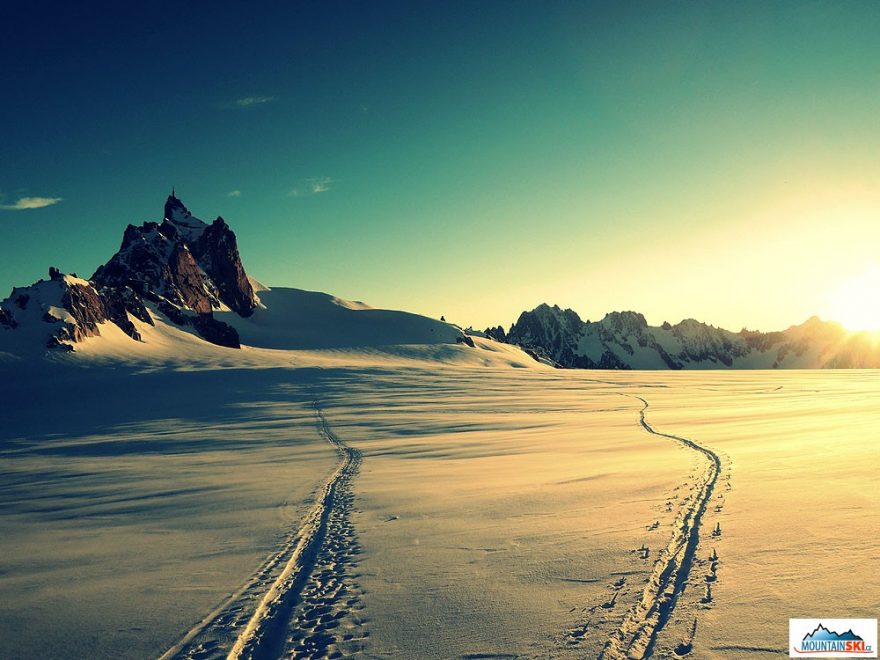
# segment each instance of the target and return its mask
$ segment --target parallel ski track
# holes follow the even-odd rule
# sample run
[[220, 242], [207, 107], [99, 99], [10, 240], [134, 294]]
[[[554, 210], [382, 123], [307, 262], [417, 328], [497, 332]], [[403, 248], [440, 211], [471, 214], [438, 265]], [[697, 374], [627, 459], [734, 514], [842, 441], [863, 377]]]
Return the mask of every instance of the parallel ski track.
[[361, 452], [347, 445], [332, 432], [317, 401], [315, 407], [319, 431], [328, 442], [335, 447], [343, 460], [326, 481], [314, 506], [309, 513], [300, 531], [299, 541], [283, 571], [265, 594], [248, 624], [238, 637], [228, 656], [228, 660], [247, 660], [279, 657], [283, 653], [286, 640], [286, 626], [296, 599], [310, 575], [322, 546], [326, 541], [329, 516], [338, 503], [338, 491], [357, 474], [361, 461]]
[[696, 485], [695, 491], [682, 506], [673, 529], [673, 535], [653, 568], [639, 602], [627, 613], [618, 629], [612, 634], [599, 656], [603, 660], [614, 660], [626, 658], [645, 658], [651, 655], [659, 633], [669, 619], [685, 586], [694, 561], [699, 539], [700, 526], [721, 471], [721, 460], [715, 452], [688, 438], [657, 431], [647, 422], [646, 415], [649, 405], [648, 401], [638, 395], [621, 394], [641, 401], [640, 424], [648, 433], [676, 441], [684, 446], [701, 454], [707, 459], [707, 467]]
[[313, 571], [317, 557], [327, 541], [328, 522], [334, 509], [342, 506], [340, 492], [348, 486], [359, 470], [362, 458], [359, 451], [349, 446], [333, 433], [317, 400], [314, 404], [318, 431], [335, 449], [342, 460], [317, 491], [314, 504], [307, 514], [299, 530], [281, 550], [268, 558], [256, 577], [234, 593], [212, 612], [207, 615], [176, 644], [161, 656], [160, 660], [191, 657], [191, 647], [194, 640], [216, 622], [222, 614], [232, 608], [250, 590], [259, 585], [259, 576], [286, 561], [282, 570], [264, 593], [247, 624], [238, 635], [227, 656], [227, 660], [260, 660], [268, 658], [278, 658], [283, 655], [287, 632], [286, 627], [291, 613], [305, 584]]

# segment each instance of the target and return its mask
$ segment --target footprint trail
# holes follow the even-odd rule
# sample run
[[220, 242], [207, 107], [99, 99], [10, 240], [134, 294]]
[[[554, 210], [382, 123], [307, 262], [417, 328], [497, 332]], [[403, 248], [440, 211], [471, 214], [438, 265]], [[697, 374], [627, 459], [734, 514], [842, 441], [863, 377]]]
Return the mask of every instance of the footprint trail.
[[[640, 424], [648, 433], [676, 441], [686, 447], [701, 454], [707, 459], [705, 469], [698, 478], [694, 488], [684, 501], [674, 525], [672, 537], [663, 549], [650, 574], [640, 600], [626, 615], [618, 628], [610, 637], [599, 657], [604, 660], [614, 660], [628, 658], [643, 658], [651, 655], [659, 633], [667, 623], [686, 584], [695, 560], [701, 522], [711, 499], [721, 471], [721, 460], [715, 452], [690, 439], [657, 431], [647, 421], [646, 414], [649, 404], [644, 398], [635, 395], [623, 394], [642, 402], [643, 406], [640, 412]], [[693, 644], [692, 636], [688, 643], [688, 648]]]
[[339, 455], [340, 462], [316, 493], [315, 501], [298, 530], [292, 531], [277, 552], [268, 557], [252, 579], [207, 615], [176, 644], [162, 655], [160, 659], [212, 660], [224, 657], [228, 660], [341, 657], [361, 650], [369, 634], [364, 629], [365, 620], [360, 615], [360, 592], [349, 569], [356, 566], [354, 559], [360, 550], [350, 518], [354, 500], [352, 485], [361, 465], [361, 453], [343, 442], [331, 429], [317, 400], [315, 406], [317, 430]]

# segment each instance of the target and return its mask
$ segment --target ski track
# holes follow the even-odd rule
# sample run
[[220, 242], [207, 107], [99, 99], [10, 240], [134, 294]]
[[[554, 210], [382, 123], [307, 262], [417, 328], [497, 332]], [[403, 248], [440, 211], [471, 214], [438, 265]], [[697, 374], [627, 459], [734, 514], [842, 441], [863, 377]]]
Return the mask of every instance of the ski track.
[[639, 602], [627, 613], [617, 630], [612, 634], [599, 656], [600, 660], [616, 660], [626, 658], [645, 658], [652, 654], [658, 635], [669, 619], [685, 586], [693, 564], [699, 540], [700, 525], [711, 498], [721, 471], [721, 460], [716, 453], [690, 439], [657, 431], [646, 421], [646, 412], [649, 406], [648, 401], [638, 395], [620, 394], [642, 401], [643, 406], [640, 412], [640, 424], [648, 433], [676, 441], [706, 457], [707, 466], [693, 493], [682, 506], [673, 528], [673, 535], [653, 567]]
[[254, 660], [307, 657], [312, 658], [341, 657], [361, 650], [369, 634], [364, 628], [365, 620], [357, 615], [363, 608], [358, 588], [348, 570], [357, 566], [353, 559], [360, 551], [350, 518], [354, 500], [351, 484], [359, 470], [362, 458], [360, 452], [344, 443], [331, 429], [317, 400], [314, 404], [318, 433], [334, 447], [342, 460], [318, 490], [312, 507], [298, 530], [288, 536], [281, 549], [266, 560], [254, 577], [204, 618], [173, 647], [164, 653], [159, 659], [212, 660], [225, 657], [229, 660]]

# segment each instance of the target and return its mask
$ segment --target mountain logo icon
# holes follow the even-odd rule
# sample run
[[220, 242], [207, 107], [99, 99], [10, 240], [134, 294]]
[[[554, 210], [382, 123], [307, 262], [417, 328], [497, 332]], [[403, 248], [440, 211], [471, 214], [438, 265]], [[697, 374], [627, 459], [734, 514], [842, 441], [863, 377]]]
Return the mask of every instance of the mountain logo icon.
[[857, 635], [850, 629], [843, 633], [839, 633], [830, 630], [820, 623], [813, 631], [805, 636], [803, 641], [816, 640], [858, 640], [862, 642], [863, 638]]
[[791, 619], [790, 626], [791, 657], [877, 657], [877, 645], [876, 620], [853, 619], [815, 620], [799, 620]]

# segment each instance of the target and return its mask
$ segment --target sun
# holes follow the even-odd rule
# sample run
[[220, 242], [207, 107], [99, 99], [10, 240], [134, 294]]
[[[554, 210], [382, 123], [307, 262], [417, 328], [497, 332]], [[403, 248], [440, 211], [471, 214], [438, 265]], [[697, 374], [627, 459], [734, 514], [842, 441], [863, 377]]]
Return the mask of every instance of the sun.
[[842, 324], [846, 328], [851, 331], [880, 331], [880, 266], [876, 266], [859, 275], [844, 281], [836, 288], [831, 290], [827, 297], [827, 317]]

